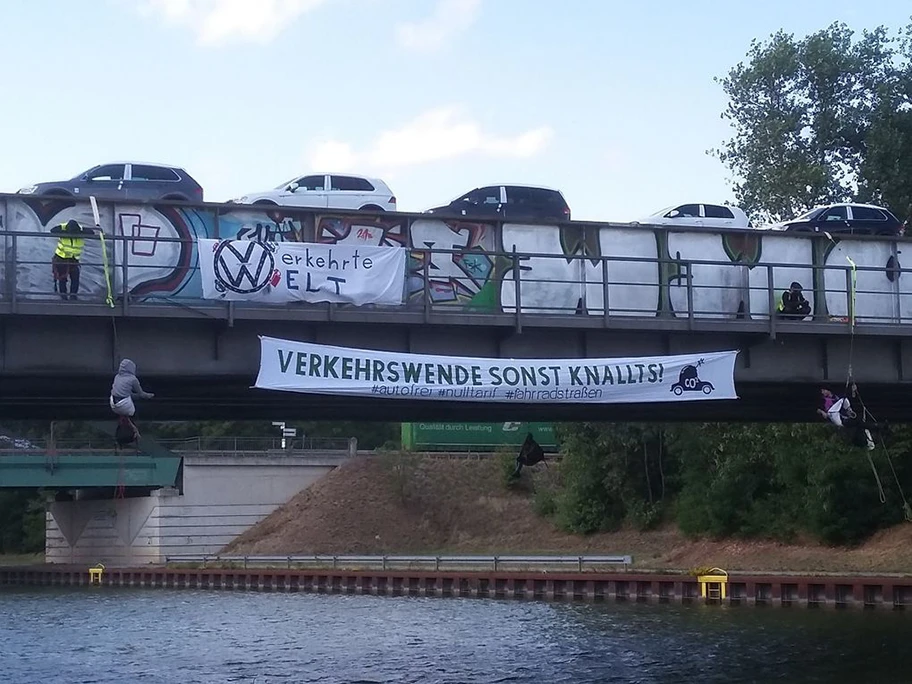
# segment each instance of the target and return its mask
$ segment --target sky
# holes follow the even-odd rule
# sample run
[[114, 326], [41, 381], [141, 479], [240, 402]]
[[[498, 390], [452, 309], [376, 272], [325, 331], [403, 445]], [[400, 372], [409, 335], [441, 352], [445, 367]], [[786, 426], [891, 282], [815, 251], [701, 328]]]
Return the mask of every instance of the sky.
[[721, 116], [727, 97], [715, 81], [745, 57], [752, 39], [764, 39], [781, 28], [800, 37], [840, 20], [858, 31], [882, 24], [894, 30], [907, 24], [912, 13], [908, 0], [774, 0], [754, 1], [476, 0], [4, 0], [0, 9], [3, 104], [0, 108], [0, 192], [71, 177], [103, 161], [157, 161], [184, 167], [202, 184], [208, 201], [225, 201], [315, 171], [346, 171], [384, 179], [392, 188], [401, 211], [419, 211], [445, 203], [476, 187], [493, 183], [544, 185], [562, 190], [577, 220], [630, 221], [678, 203], [732, 201], [730, 172], [706, 151], [721, 146], [731, 131]]

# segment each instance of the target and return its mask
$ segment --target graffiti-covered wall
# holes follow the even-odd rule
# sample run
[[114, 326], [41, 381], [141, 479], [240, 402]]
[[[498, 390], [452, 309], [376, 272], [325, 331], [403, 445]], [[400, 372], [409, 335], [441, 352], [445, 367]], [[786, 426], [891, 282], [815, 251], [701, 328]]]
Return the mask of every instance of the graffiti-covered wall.
[[[843, 318], [849, 314], [849, 264], [858, 266], [854, 288], [858, 321], [912, 322], [912, 277], [901, 270], [903, 242], [880, 239], [831, 240], [821, 236], [795, 236], [765, 231], [716, 233], [604, 224], [534, 225], [448, 221], [423, 215], [346, 216], [281, 208], [231, 205], [133, 205], [101, 201], [99, 205], [101, 226], [109, 240], [106, 267], [100, 240], [87, 240], [82, 262], [80, 298], [104, 298], [107, 289], [106, 272], [115, 295], [129, 293], [134, 301], [167, 298], [198, 301], [201, 297], [196, 239], [207, 238], [400, 246], [410, 249], [407, 306], [460, 307], [477, 311], [515, 312], [517, 301], [524, 312], [604, 315], [606, 305], [611, 316], [688, 316], [690, 310], [699, 318], [767, 318], [770, 309], [769, 278], [777, 296], [794, 281], [799, 282], [815, 316]], [[51, 260], [56, 242], [49, 230], [72, 218], [91, 228], [95, 222], [89, 203], [70, 199], [0, 195], [0, 228], [3, 232], [2, 297], [43, 298], [55, 296]]]

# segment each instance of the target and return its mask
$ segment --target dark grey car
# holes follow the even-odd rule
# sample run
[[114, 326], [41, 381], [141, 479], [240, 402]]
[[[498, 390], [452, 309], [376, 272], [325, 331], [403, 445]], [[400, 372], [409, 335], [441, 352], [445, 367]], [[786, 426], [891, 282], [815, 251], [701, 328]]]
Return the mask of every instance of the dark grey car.
[[87, 197], [91, 195], [102, 198], [142, 201], [159, 200], [203, 201], [203, 188], [182, 168], [168, 165], [132, 162], [115, 162], [96, 166], [68, 180], [39, 183], [19, 190], [19, 194], [73, 197]]

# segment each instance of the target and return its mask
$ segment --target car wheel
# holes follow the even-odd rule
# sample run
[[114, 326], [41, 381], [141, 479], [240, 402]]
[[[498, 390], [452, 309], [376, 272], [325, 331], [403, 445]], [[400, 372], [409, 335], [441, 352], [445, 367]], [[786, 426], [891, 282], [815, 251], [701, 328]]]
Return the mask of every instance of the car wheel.
[[359, 211], [370, 211], [381, 212], [385, 210], [376, 205], [371, 204], [360, 207]]
[[65, 190], [59, 189], [54, 189], [41, 193], [45, 196], [58, 197], [65, 197], [72, 198], [73, 194]]
[[683, 388], [680, 386], [677, 386], [673, 387], [673, 393], [677, 396], [681, 396], [683, 392]]
[[270, 200], [258, 200], [253, 203], [254, 205], [263, 206], [277, 206], [279, 205], [275, 202]]
[[708, 395], [709, 394], [713, 391], [713, 387], [708, 383], [705, 383], [702, 389], [703, 393]]

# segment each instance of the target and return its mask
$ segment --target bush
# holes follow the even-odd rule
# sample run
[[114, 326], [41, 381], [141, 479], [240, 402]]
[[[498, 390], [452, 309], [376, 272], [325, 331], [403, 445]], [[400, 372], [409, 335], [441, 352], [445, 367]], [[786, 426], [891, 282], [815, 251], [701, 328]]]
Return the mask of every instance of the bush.
[[542, 487], [535, 490], [533, 498], [533, 510], [537, 515], [548, 518], [554, 515], [557, 510], [557, 505], [554, 491], [549, 488]]
[[378, 451], [378, 459], [387, 473], [391, 485], [397, 497], [403, 505], [408, 504], [417, 493], [420, 458], [411, 452], [401, 450], [393, 451]]
[[634, 499], [626, 504], [628, 518], [637, 529], [643, 531], [654, 529], [662, 522], [665, 511], [665, 507], [664, 502], [648, 502], [641, 499]]
[[517, 455], [511, 452], [502, 449], [497, 452], [498, 463], [499, 462], [500, 475], [503, 486], [508, 489], [515, 489], [519, 486], [522, 476], [522, 472], [518, 475], [514, 475], [516, 467], [516, 459]]

